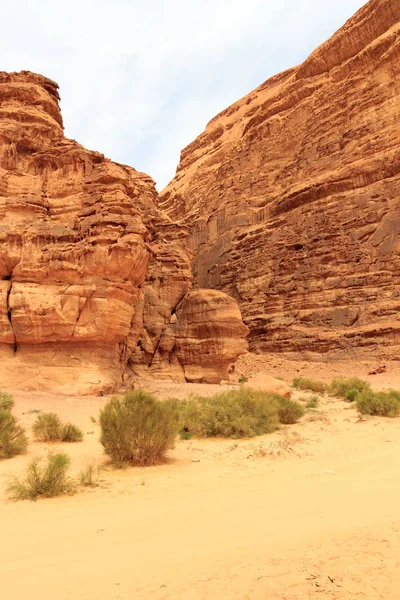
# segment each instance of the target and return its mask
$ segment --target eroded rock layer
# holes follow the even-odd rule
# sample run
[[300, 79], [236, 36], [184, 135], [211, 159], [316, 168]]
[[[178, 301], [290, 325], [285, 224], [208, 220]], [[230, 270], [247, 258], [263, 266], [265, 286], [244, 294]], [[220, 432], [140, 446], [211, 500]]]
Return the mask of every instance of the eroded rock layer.
[[248, 334], [248, 328], [243, 324], [237, 302], [226, 294], [215, 290], [200, 289], [187, 293], [171, 315], [168, 325], [164, 328], [152, 360], [151, 371], [159, 378], [172, 376], [183, 381], [217, 383], [222, 380], [229, 380], [234, 373], [234, 364], [238, 356], [247, 352], [247, 343], [245, 339]]
[[189, 242], [194, 254], [193, 269], [196, 285], [220, 289], [238, 300], [245, 322], [250, 328], [250, 349], [257, 351], [321, 354], [332, 357], [353, 352], [396, 355], [400, 338], [400, 285], [398, 278], [400, 267], [400, 5], [397, 0], [371, 0], [329, 40], [321, 46], [301, 65], [272, 78], [244, 98], [215, 117], [200, 136], [182, 152], [176, 176], [161, 195], [161, 206], [171, 218], [190, 228]]
[[[130, 376], [130, 369], [140, 362], [151, 367], [160, 338], [175, 309], [190, 289], [192, 280], [184, 228], [175, 225], [157, 209], [158, 198], [151, 178], [129, 167], [111, 162], [101, 154], [88, 151], [74, 141], [64, 138], [57, 84], [37, 74], [22, 73], [0, 73], [0, 347], [1, 383], [3, 387], [25, 387], [72, 392], [104, 391], [114, 388]], [[233, 335], [233, 345], [235, 336], [244, 334], [240, 327]], [[183, 374], [185, 361], [184, 356], [180, 365]], [[197, 364], [201, 371], [202, 357]]]

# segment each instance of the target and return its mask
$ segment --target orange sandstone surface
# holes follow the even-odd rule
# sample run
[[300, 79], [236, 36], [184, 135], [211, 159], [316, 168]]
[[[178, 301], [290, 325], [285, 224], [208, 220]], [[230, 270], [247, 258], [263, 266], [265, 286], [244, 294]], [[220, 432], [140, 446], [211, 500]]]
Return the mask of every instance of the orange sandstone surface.
[[[114, 389], [131, 378], [136, 368], [149, 374], [160, 366], [160, 341], [168, 330], [168, 352], [163, 345], [164, 364], [172, 357], [174, 378], [184, 381], [187, 370], [198, 381], [217, 381], [228, 376], [229, 369], [239, 354], [245, 352], [247, 328], [243, 325], [236, 301], [217, 291], [198, 290], [192, 307], [189, 292], [192, 285], [189, 254], [186, 244], [187, 231], [157, 209], [158, 196], [151, 178], [129, 167], [111, 162], [100, 153], [88, 151], [76, 142], [64, 137], [57, 84], [42, 76], [28, 72], [0, 74], [0, 358], [2, 386], [30, 389], [64, 390], [68, 393], [102, 392]], [[188, 321], [191, 313], [197, 316], [194, 328]], [[181, 340], [183, 331], [191, 336], [184, 344]], [[208, 342], [195, 337], [206, 332]], [[203, 315], [208, 324], [198, 326]], [[183, 323], [178, 322], [180, 313], [184, 316]], [[164, 368], [164, 377], [172, 374]]]
[[400, 244], [400, 3], [396, 0], [371, 0], [330, 39], [314, 51], [304, 63], [272, 78], [212, 119], [202, 134], [182, 152], [176, 176], [161, 194], [161, 206], [172, 219], [190, 228], [189, 243], [194, 253], [193, 270], [195, 284], [224, 291], [238, 301], [245, 322], [250, 329], [250, 350], [257, 352], [283, 353], [296, 358], [397, 357], [400, 338], [400, 286], [398, 281]]

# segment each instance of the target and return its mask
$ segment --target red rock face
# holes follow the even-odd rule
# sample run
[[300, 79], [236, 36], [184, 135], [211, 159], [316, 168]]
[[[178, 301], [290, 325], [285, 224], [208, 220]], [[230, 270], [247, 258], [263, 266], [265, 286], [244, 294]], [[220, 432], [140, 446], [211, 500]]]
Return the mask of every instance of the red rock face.
[[97, 152], [90, 152], [74, 141], [64, 138], [57, 84], [39, 75], [24, 72], [11, 74], [0, 73], [0, 355], [2, 386], [36, 388], [72, 392], [98, 391], [116, 388], [137, 363], [151, 366], [160, 337], [176, 307], [191, 287], [190, 261], [185, 242], [185, 230], [173, 224], [157, 207], [158, 198], [151, 178], [129, 167], [113, 163]]
[[222, 290], [238, 300], [245, 322], [250, 328], [250, 348], [257, 351], [299, 353], [309, 352], [308, 356], [340, 356], [349, 353], [395, 355], [400, 337], [400, 286], [398, 282], [400, 242], [400, 3], [396, 0], [371, 0], [328, 41], [320, 47], [301, 65], [274, 77], [213, 119], [203, 134], [183, 151], [176, 176], [161, 195], [161, 206], [172, 218], [190, 228], [189, 242], [194, 254], [193, 269], [196, 285]]
[[217, 383], [222, 379], [229, 380], [234, 371], [234, 364], [238, 356], [247, 353], [247, 343], [245, 339], [248, 334], [248, 329], [242, 322], [240, 311], [234, 299], [219, 291], [201, 289], [187, 293], [171, 315], [168, 325], [164, 328], [152, 361], [151, 370], [158, 378], [169, 377], [173, 374], [175, 378], [183, 381]]

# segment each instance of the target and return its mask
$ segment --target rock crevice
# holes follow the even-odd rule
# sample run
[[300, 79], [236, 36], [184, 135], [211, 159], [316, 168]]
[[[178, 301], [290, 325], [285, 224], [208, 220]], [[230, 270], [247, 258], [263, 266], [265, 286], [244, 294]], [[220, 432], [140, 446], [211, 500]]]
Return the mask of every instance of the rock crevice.
[[6, 310], [8, 321], [10, 325], [12, 331], [13, 339], [14, 337], [13, 350], [15, 354], [17, 351], [17, 343], [12, 321], [12, 309], [10, 305], [10, 298], [12, 290], [12, 282], [10, 281], [8, 289], [6, 292]]

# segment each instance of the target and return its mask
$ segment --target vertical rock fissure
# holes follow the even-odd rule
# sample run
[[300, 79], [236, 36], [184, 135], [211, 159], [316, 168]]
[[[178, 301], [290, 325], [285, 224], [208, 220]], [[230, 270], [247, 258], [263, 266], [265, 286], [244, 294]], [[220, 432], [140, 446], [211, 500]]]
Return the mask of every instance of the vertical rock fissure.
[[76, 329], [78, 325], [82, 314], [88, 302], [92, 297], [94, 293], [93, 289], [92, 292], [86, 297], [82, 306], [78, 306], [78, 313], [75, 324], [74, 324], [72, 333], [69, 339], [70, 342], [73, 338], [75, 334]]
[[[163, 335], [165, 331], [168, 327], [171, 327], [171, 319], [174, 315], [178, 321], [178, 318], [176, 312], [179, 306], [187, 294], [189, 292], [184, 292], [186, 293], [183, 293], [178, 301], [172, 309], [170, 315], [170, 319], [168, 323], [165, 323], [165, 327], [162, 330], [157, 341], [153, 354], [151, 358], [150, 367], [153, 363], [153, 361], [157, 355]], [[170, 363], [171, 361], [171, 357], [170, 355], [168, 359]], [[172, 349], [171, 352], [172, 354]]]
[[7, 292], [6, 299], [7, 317], [11, 327], [13, 334], [14, 340], [13, 349], [15, 354], [17, 351], [17, 345], [15, 332], [13, 327], [12, 318], [12, 311], [10, 305], [10, 300], [9, 302], [11, 292], [12, 290], [12, 283], [11, 281]]

